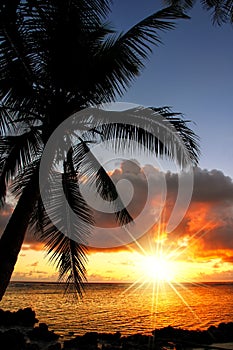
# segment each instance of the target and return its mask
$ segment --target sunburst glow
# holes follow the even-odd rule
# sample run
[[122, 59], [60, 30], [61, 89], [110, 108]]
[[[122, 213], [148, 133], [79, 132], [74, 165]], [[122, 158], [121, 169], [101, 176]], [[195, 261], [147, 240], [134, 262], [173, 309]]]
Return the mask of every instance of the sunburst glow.
[[167, 259], [165, 255], [160, 255], [158, 256], [154, 255], [151, 255], [147, 256], [143, 256], [142, 258], [141, 265], [143, 272], [148, 280], [155, 281], [171, 281], [174, 279], [175, 275], [174, 263], [173, 263]]

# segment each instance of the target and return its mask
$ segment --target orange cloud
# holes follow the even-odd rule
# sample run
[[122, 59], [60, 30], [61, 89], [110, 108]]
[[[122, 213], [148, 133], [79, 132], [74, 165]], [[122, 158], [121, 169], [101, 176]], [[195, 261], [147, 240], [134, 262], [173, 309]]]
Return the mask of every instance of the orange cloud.
[[[178, 176], [169, 172], [165, 174], [153, 167], [148, 165], [141, 167], [134, 162], [124, 161], [119, 168], [110, 173], [112, 180], [117, 183], [123, 179], [127, 181], [123, 185], [123, 191], [127, 196], [127, 191], [132, 193], [127, 209], [135, 219], [139, 216], [147, 202], [149, 203], [148, 209], [143, 215], [141, 224], [142, 232], [150, 221], [154, 224], [145, 231], [136, 243], [115, 247], [110, 234], [108, 238], [108, 248], [89, 248], [89, 253], [94, 254], [100, 252], [106, 253], [140, 251], [140, 246], [147, 251], [159, 241], [167, 251], [177, 251], [177, 260], [200, 263], [205, 262], [209, 264], [214, 271], [213, 278], [218, 277], [221, 273], [224, 278], [231, 276], [233, 257], [233, 181], [218, 170], [204, 170], [197, 167], [194, 171], [194, 185], [191, 203], [184, 217], [177, 227], [170, 233], [166, 233], [166, 226], [174, 206], [176, 200], [178, 188]], [[117, 227], [114, 214], [106, 214], [96, 211], [95, 215], [97, 226], [93, 233], [100, 244], [105, 244], [104, 239], [101, 234], [100, 227], [109, 228]], [[42, 250], [44, 244], [36, 241], [32, 235], [27, 234], [23, 247], [23, 251], [31, 250], [38, 251]], [[12, 207], [8, 203], [0, 215], [0, 230], [3, 230], [12, 212]], [[96, 271], [91, 278], [96, 281], [99, 277]], [[168, 192], [164, 192], [164, 182]], [[148, 178], [151, 186], [148, 191]]]

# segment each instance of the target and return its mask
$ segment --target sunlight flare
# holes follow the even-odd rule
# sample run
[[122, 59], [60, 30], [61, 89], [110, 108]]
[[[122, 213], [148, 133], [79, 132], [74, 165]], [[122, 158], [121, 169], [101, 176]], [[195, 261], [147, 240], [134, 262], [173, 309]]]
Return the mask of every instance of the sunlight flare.
[[152, 281], [171, 281], [174, 279], [175, 275], [174, 263], [173, 263], [167, 259], [165, 255], [158, 255], [160, 256], [153, 255], [149, 255], [147, 256], [143, 256], [142, 258], [141, 265], [144, 275], [145, 273], [146, 278]]

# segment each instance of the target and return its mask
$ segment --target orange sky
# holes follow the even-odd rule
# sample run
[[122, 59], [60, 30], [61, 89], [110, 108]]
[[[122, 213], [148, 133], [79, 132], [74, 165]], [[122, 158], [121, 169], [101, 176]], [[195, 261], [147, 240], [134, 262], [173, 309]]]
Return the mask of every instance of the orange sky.
[[[162, 213], [156, 224], [135, 243], [128, 246], [108, 249], [94, 249], [89, 251], [89, 260], [87, 267], [89, 281], [121, 281], [130, 282], [153, 279], [156, 270], [156, 278], [163, 276], [178, 281], [233, 281], [233, 185], [232, 180], [219, 171], [215, 170], [209, 171], [196, 168], [193, 195], [189, 208], [180, 224], [169, 234], [164, 229], [175, 202], [177, 191], [177, 175], [167, 174], [166, 178], [167, 184], [167, 194]], [[13, 280], [47, 281], [56, 280], [57, 275], [53, 267], [49, 264], [41, 245], [33, 239], [28, 237], [25, 242], [15, 269]], [[137, 171], [131, 169], [131, 165], [125, 162], [120, 169], [112, 173], [112, 178], [126, 177], [133, 185], [135, 190], [133, 200], [129, 207], [133, 215], [137, 216], [142, 209], [142, 201], [146, 178], [142, 174], [149, 169], [155, 186], [150, 198], [150, 209], [144, 218], [145, 222], [150, 219], [150, 215], [158, 215], [157, 210], [161, 203], [161, 199], [159, 195], [158, 180], [161, 174], [157, 169], [145, 166]], [[0, 227], [2, 231], [12, 209], [8, 204], [1, 214]], [[107, 226], [111, 226], [111, 218], [103, 216], [98, 220]], [[155, 261], [147, 256], [157, 256]]]

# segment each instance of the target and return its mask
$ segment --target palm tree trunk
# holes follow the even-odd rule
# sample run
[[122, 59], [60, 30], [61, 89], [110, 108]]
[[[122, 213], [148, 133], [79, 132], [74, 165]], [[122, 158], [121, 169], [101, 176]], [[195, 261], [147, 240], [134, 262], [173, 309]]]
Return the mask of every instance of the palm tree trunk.
[[36, 172], [29, 183], [24, 189], [12, 214], [2, 236], [0, 240], [0, 299], [1, 301], [9, 283], [20, 251], [23, 243], [28, 226], [30, 218], [39, 195], [38, 172]]

